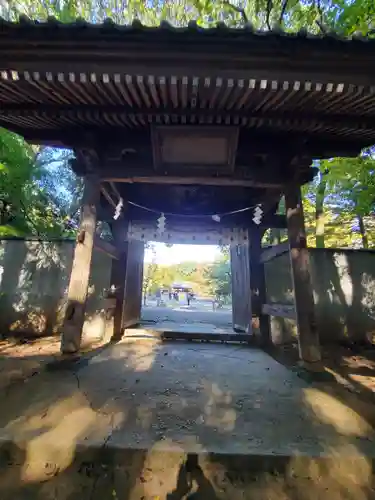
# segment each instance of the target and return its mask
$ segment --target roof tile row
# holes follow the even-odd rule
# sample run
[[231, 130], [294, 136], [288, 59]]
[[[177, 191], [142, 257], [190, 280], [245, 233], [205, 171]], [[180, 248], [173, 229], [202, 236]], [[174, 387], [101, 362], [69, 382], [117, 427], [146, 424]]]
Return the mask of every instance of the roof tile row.
[[327, 40], [343, 42], [373, 42], [375, 45], [375, 38], [364, 36], [361, 32], [357, 32], [349, 37], [342, 36], [337, 33], [332, 31], [322, 34], [316, 34], [310, 32], [304, 28], [295, 33], [288, 32], [281, 29], [279, 25], [270, 30], [257, 30], [249, 23], [237, 28], [228, 26], [224, 23], [219, 23], [215, 26], [207, 28], [203, 28], [195, 21], [190, 21], [188, 25], [184, 27], [177, 27], [166, 21], [162, 21], [158, 26], [148, 26], [144, 25], [138, 20], [134, 20], [131, 24], [125, 25], [121, 24], [117, 24], [110, 18], [106, 19], [101, 23], [96, 24], [88, 22], [82, 18], [78, 18], [74, 21], [69, 23], [63, 23], [54, 17], [50, 17], [45, 21], [32, 20], [25, 16], [20, 16], [19, 22], [12, 22], [0, 17], [0, 29], [6, 28], [18, 31], [26, 29], [51, 30], [49, 29], [78, 30], [92, 30], [96, 32], [113, 33], [134, 33], [141, 32], [150, 33], [167, 32], [205, 35], [210, 36], [240, 36], [247, 35], [250, 37], [279, 37], [291, 39]]

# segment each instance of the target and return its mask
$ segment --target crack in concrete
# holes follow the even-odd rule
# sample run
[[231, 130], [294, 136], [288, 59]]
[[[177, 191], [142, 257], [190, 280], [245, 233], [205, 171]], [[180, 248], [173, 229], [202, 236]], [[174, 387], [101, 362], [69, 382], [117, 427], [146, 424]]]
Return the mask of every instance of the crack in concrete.
[[[114, 432], [114, 415], [111, 415], [110, 426], [111, 427], [110, 431], [108, 435], [105, 439], [99, 450], [98, 454], [99, 454], [100, 457], [101, 452], [107, 445]], [[93, 483], [90, 495], [89, 500], [93, 500], [94, 496], [94, 493], [96, 489], [98, 481], [101, 476], [100, 474], [97, 474], [93, 482]]]
[[[100, 458], [101, 453], [108, 444], [109, 441], [112, 436], [115, 429], [115, 415], [112, 413], [107, 413], [100, 410], [94, 408], [92, 403], [86, 392], [82, 389], [81, 380], [75, 370], [71, 372], [75, 379], [77, 383], [77, 388], [84, 396], [89, 405], [90, 409], [98, 415], [101, 415], [106, 417], [110, 417], [110, 421], [109, 423], [110, 429], [106, 437], [103, 442], [98, 451], [98, 455]], [[94, 478], [89, 498], [89, 500], [93, 500], [98, 481], [102, 476], [99, 472]]]
[[80, 379], [76, 371], [71, 372], [77, 383], [77, 387], [79, 391], [83, 394], [91, 410], [97, 414], [97, 415], [101, 415], [106, 417], [111, 416], [112, 419], [114, 415], [110, 413], [112, 412], [106, 412], [99, 409], [95, 408], [87, 393], [82, 388]]

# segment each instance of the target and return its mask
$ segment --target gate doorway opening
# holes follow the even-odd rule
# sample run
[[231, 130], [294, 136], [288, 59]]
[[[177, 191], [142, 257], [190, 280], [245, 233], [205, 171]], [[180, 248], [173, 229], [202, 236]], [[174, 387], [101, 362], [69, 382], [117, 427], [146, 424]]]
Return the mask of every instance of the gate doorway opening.
[[219, 339], [223, 336], [234, 335], [232, 315], [232, 296], [231, 269], [229, 248], [212, 245], [202, 245], [180, 244], [167, 245], [163, 243], [149, 242], [146, 247], [144, 263], [142, 298], [141, 328], [175, 338], [186, 338]]

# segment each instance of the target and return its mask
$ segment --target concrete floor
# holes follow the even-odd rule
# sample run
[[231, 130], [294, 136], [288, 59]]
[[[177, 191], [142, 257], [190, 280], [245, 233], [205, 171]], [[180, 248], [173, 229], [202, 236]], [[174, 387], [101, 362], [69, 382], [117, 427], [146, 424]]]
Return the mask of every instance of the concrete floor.
[[177, 338], [179, 333], [186, 334], [216, 335], [217, 336], [222, 334], [229, 335], [235, 334], [232, 324], [232, 311], [228, 309], [212, 311], [210, 303], [206, 303], [194, 302], [192, 305], [171, 303], [166, 307], [156, 307], [156, 305], [150, 305], [142, 308], [142, 320], [140, 325], [136, 328], [128, 329], [126, 335], [134, 337], [150, 333], [174, 333]]
[[[258, 453], [286, 455], [292, 452], [320, 454], [342, 445], [351, 446], [368, 453], [374, 451], [372, 427], [363, 418], [322, 390], [312, 387], [260, 350], [243, 346], [215, 344], [136, 342], [125, 341], [106, 349], [76, 368], [42, 374], [12, 389], [3, 400], [0, 418], [2, 437], [25, 441], [51, 433], [60, 435], [65, 431], [71, 436], [70, 426], [76, 419], [80, 421], [73, 434], [76, 442], [86, 443], [99, 437], [94, 428], [102, 416], [110, 416], [114, 430], [105, 435], [108, 445], [124, 447], [149, 448], [156, 445], [183, 449], [190, 452], [202, 450], [241, 454]], [[84, 413], [90, 413], [89, 426], [79, 416]]]
[[[71, 464], [78, 449], [139, 450], [143, 452], [215, 453], [219, 456], [292, 457], [297, 455], [341, 457], [375, 457], [373, 422], [363, 416], [323, 386], [312, 387], [261, 351], [250, 347], [219, 344], [139, 342], [125, 340], [103, 350], [90, 359], [78, 361], [75, 365], [41, 374], [13, 387], [2, 399], [0, 415], [0, 443], [16, 443], [18, 465], [29, 464], [27, 471], [17, 475], [17, 479], [35, 484], [45, 479], [47, 463], [65, 471]], [[4, 485], [12, 485], [11, 474]], [[141, 496], [133, 498], [167, 498]]]
[[201, 324], [214, 325], [220, 328], [232, 328], [232, 314], [230, 309], [220, 309], [213, 312], [210, 305], [197, 303], [194, 303], [190, 306], [182, 304], [173, 304], [167, 307], [158, 307], [151, 305], [142, 308], [142, 320], [152, 323], [163, 322], [170, 322], [187, 325]]

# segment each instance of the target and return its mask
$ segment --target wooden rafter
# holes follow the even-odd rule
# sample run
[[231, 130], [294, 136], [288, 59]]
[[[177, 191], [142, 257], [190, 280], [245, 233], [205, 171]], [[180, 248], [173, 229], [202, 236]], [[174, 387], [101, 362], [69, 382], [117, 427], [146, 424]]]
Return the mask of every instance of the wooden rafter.
[[0, 118], [6, 119], [7, 116], [18, 117], [39, 117], [59, 118], [63, 116], [83, 116], [92, 114], [120, 116], [133, 115], [149, 117], [156, 117], [162, 115], [172, 115], [178, 117], [198, 117], [220, 116], [231, 119], [239, 118], [273, 120], [288, 123], [305, 124], [314, 123], [329, 127], [348, 128], [353, 129], [375, 131], [373, 118], [360, 117], [342, 114], [313, 113], [290, 111], [275, 111], [253, 110], [249, 109], [243, 110], [224, 109], [215, 111], [208, 109], [193, 109], [166, 107], [160, 108], [135, 107], [127, 105], [89, 105], [71, 104], [67, 105], [53, 104], [45, 104], [14, 103], [1, 105]]

